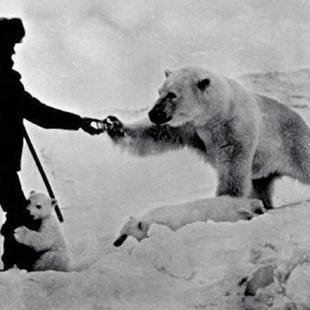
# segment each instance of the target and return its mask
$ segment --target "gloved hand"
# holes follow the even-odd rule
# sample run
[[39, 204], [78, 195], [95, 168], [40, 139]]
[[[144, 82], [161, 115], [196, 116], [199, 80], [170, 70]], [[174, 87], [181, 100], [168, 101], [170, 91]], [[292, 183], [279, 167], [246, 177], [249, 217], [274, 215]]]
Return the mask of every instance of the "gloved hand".
[[101, 120], [85, 117], [81, 119], [83, 120], [82, 121], [81, 128], [86, 132], [91, 135], [97, 135], [104, 132], [105, 131], [105, 127], [102, 122]]

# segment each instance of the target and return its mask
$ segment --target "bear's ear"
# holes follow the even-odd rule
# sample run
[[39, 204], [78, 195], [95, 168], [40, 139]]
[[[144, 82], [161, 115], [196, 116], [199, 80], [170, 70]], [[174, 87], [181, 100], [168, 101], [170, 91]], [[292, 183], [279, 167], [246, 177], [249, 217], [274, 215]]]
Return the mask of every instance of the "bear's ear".
[[172, 72], [171, 70], [167, 69], [163, 72], [165, 73], [165, 77], [168, 78]]
[[197, 87], [202, 91], [204, 91], [210, 84], [210, 79], [206, 78], [205, 79], [199, 80], [197, 84]]

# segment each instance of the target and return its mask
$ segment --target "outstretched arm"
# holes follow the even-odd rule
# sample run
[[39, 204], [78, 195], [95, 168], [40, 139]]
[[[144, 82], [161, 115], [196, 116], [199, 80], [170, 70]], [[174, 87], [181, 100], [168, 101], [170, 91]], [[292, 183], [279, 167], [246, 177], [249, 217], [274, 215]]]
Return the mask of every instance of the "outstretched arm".
[[102, 129], [98, 128], [99, 120], [88, 118], [83, 118], [78, 115], [51, 107], [42, 103], [25, 90], [23, 85], [20, 80], [21, 76], [18, 72], [12, 71], [9, 79], [8, 80], [8, 91], [14, 93], [15, 103], [17, 104], [16, 108], [22, 117], [35, 124], [45, 128], [55, 128], [71, 130], [77, 130], [81, 128], [86, 132], [92, 135], [101, 133]]
[[114, 143], [119, 145], [123, 148], [127, 149], [133, 153], [142, 156], [156, 154], [171, 150], [175, 150], [187, 146], [195, 146], [196, 141], [195, 140], [196, 136], [194, 128], [189, 124], [178, 127], [172, 127], [168, 125], [155, 125], [147, 120], [131, 124], [123, 124], [120, 120], [113, 116], [109, 116], [103, 121], [106, 127], [107, 133], [112, 139]]
[[81, 127], [82, 123], [82, 118], [78, 115], [57, 109], [53, 108], [42, 103], [37, 99], [32, 97], [28, 92], [24, 91], [20, 93], [20, 106], [23, 117], [35, 124], [45, 128], [57, 128], [62, 129], [77, 130]]

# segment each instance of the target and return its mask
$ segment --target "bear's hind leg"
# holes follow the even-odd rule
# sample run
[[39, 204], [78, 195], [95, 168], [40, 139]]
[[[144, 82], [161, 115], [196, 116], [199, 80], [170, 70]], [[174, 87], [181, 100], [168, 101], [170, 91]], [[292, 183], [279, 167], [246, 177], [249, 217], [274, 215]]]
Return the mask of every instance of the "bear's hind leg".
[[254, 198], [258, 199], [262, 201], [264, 205], [264, 208], [268, 210], [273, 208], [272, 201], [273, 186], [274, 182], [280, 175], [276, 173], [274, 173], [265, 178], [255, 179], [252, 180], [252, 192], [250, 196]]

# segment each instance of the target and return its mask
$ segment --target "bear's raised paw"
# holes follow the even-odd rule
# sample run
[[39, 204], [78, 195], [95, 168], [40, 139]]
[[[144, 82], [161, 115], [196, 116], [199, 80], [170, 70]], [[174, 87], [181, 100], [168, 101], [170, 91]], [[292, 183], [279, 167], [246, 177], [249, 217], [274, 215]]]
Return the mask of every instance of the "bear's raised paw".
[[107, 118], [103, 120], [104, 125], [105, 124], [108, 135], [113, 139], [117, 139], [125, 136], [125, 130], [123, 125], [119, 119], [117, 117], [113, 116], [108, 116]]
[[14, 230], [14, 238], [15, 238], [17, 242], [22, 243], [24, 243], [25, 238], [26, 240], [26, 235], [28, 231], [28, 228], [24, 227], [26, 226], [22, 226], [17, 228]]

